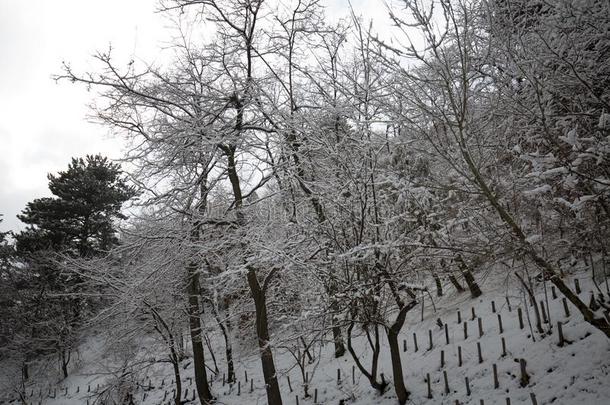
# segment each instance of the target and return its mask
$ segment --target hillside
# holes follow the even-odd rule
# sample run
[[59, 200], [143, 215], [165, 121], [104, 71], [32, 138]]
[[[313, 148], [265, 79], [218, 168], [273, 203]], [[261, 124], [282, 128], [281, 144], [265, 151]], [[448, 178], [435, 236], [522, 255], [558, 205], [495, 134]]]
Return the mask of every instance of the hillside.
[[[549, 311], [552, 333], [544, 338], [532, 337], [529, 321], [533, 316], [532, 307], [523, 304], [523, 297], [506, 295], [507, 285], [498, 277], [489, 277], [482, 284], [483, 296], [471, 300], [466, 292], [434, 299], [435, 310], [427, 297], [423, 317], [419, 306], [411, 311], [401, 333], [403, 364], [407, 388], [411, 391], [410, 403], [415, 404], [582, 404], [603, 404], [610, 398], [610, 344], [604, 336], [582, 320], [580, 314], [569, 304], [567, 317], [561, 297], [554, 298], [552, 288], [548, 288]], [[320, 352], [312, 353], [314, 361], [306, 366], [309, 378], [309, 397], [304, 397], [302, 377], [290, 354], [275, 348], [284, 404], [395, 404], [396, 400], [390, 384], [385, 394], [379, 396], [355, 367], [349, 352], [339, 359], [334, 359], [331, 345], [325, 345]], [[111, 372], [119, 365], [106, 357], [102, 341], [91, 336], [79, 350], [79, 362], [68, 379], [54, 384], [52, 379], [36, 384], [28, 385], [26, 403], [55, 405], [92, 404], [101, 399], [107, 384], [114, 384]], [[223, 384], [222, 372], [212, 378], [211, 385], [219, 404], [266, 404], [266, 398], [258, 355], [241, 348], [236, 354], [238, 384]], [[144, 362], [138, 372], [132, 376], [137, 385], [133, 399], [136, 404], [171, 404], [173, 385], [170, 364]], [[199, 404], [194, 398], [192, 359], [182, 361], [183, 403]], [[580, 297], [586, 300], [593, 286], [582, 273], [570, 281], [571, 286], [577, 279], [582, 290]], [[381, 350], [379, 370], [389, 380], [392, 374], [387, 350]], [[355, 351], [360, 354], [369, 352], [364, 337], [355, 338]], [[11, 392], [4, 391], [2, 404], [21, 403]], [[220, 371], [225, 367], [219, 356], [221, 341], [212, 340]], [[154, 350], [144, 338], [142, 342], [142, 358], [146, 359]], [[528, 381], [523, 387], [520, 359], [524, 360]], [[560, 347], [557, 327], [561, 321], [565, 344]], [[545, 301], [544, 293], [538, 293], [536, 301]], [[519, 310], [523, 315], [523, 329], [519, 323]], [[479, 318], [482, 328], [482, 336], [479, 330]], [[439, 328], [438, 318], [444, 324]]]

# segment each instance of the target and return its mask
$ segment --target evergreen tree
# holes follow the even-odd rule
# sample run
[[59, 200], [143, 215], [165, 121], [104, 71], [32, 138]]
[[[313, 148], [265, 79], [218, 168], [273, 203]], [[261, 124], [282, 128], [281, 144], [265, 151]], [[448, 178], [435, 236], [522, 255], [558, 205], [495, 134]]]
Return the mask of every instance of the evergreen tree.
[[122, 204], [134, 195], [134, 191], [121, 175], [120, 166], [99, 155], [77, 158], [73, 158], [68, 170], [60, 172], [56, 175], [48, 174], [49, 188], [55, 197], [40, 198], [28, 203], [26, 207], [18, 218], [29, 226], [26, 231], [16, 235], [18, 250], [32, 252], [47, 249], [80, 257], [88, 257], [100, 254], [118, 243], [113, 222], [116, 219], [125, 219], [120, 211]]
[[91, 299], [82, 299], [83, 286], [81, 277], [61, 271], [60, 266], [65, 257], [88, 259], [102, 254], [118, 243], [114, 221], [126, 218], [120, 211], [123, 203], [135, 195], [134, 189], [127, 184], [118, 165], [99, 155], [73, 158], [67, 170], [54, 175], [48, 174], [49, 188], [54, 197], [39, 198], [29, 202], [18, 218], [28, 225], [27, 230], [15, 234], [17, 258], [23, 263], [20, 278], [24, 280], [20, 293], [23, 298], [23, 311], [28, 320], [28, 341], [40, 343], [35, 347], [28, 347], [28, 353], [40, 354], [53, 352], [59, 355], [63, 375], [67, 378], [71, 352], [74, 344], [75, 331], [94, 304]]

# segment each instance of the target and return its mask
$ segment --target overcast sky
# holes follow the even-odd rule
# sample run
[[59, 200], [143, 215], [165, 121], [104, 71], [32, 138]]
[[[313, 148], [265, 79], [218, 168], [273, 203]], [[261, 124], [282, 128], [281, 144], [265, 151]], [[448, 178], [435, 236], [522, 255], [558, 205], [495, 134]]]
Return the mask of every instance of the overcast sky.
[[[155, 56], [155, 52], [168, 38], [167, 23], [162, 16], [155, 12], [157, 0], [0, 0], [0, 214], [4, 214], [0, 230], [18, 230], [24, 228], [16, 216], [31, 199], [49, 195], [46, 174], [66, 169], [71, 158], [99, 152], [113, 158], [121, 155], [121, 145], [119, 141], [108, 136], [108, 129], [87, 121], [88, 105], [93, 95], [82, 87], [65, 82], [55, 83], [50, 76], [60, 73], [62, 60], [86, 70], [92, 54], [97, 50], [107, 50], [110, 43], [119, 53], [150, 61]], [[366, 18], [380, 19], [385, 13], [381, 0], [353, 0], [354, 9]], [[335, 16], [347, 12], [348, 0], [325, 0], [329, 13]]]

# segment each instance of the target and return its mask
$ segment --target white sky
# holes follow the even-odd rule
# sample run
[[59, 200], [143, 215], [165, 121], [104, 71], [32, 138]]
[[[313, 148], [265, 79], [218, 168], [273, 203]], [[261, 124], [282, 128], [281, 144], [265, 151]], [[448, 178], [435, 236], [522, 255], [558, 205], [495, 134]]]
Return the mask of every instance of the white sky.
[[[169, 37], [164, 18], [155, 12], [157, 0], [0, 0], [0, 213], [3, 219], [0, 230], [18, 230], [24, 228], [16, 216], [32, 199], [50, 195], [46, 175], [67, 168], [71, 158], [99, 152], [110, 157], [118, 157], [121, 153], [121, 141], [109, 137], [107, 129], [87, 121], [88, 105], [94, 93], [89, 93], [82, 87], [65, 82], [55, 83], [50, 76], [60, 73], [62, 60], [86, 72], [95, 50], [107, 50], [110, 43], [119, 54], [130, 55], [149, 61], [153, 59], [156, 51]], [[372, 18], [379, 22], [385, 19], [385, 9], [381, 0], [351, 0], [356, 12], [367, 19]], [[347, 13], [348, 0], [322, 0], [331, 15]]]

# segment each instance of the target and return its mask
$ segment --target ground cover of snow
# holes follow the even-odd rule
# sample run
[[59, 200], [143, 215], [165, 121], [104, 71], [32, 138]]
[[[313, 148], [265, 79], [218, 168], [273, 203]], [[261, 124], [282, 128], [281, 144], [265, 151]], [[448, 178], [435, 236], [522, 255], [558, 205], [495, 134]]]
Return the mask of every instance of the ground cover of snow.
[[[507, 300], [507, 291], [518, 291], [515, 284], [509, 285], [498, 275], [480, 282], [484, 295], [473, 300], [468, 293], [447, 293], [441, 298], [434, 297], [434, 307], [426, 296], [423, 317], [420, 305], [410, 312], [401, 333], [402, 358], [407, 388], [411, 393], [410, 404], [507, 404], [509, 398], [511, 404], [610, 404], [610, 341], [601, 333], [586, 323], [572, 305], [568, 303], [570, 315], [566, 317], [561, 295], [553, 299], [550, 286], [547, 286], [552, 334], [541, 339], [536, 334], [534, 342], [528, 320], [534, 323], [532, 308], [523, 297], [509, 294]], [[307, 366], [310, 377], [309, 397], [304, 397], [302, 377], [290, 354], [277, 348], [274, 352], [284, 404], [314, 404], [315, 394], [319, 404], [365, 404], [388, 405], [397, 403], [391, 383], [380, 397], [354, 366], [349, 353], [338, 359], [333, 358], [333, 347], [329, 344], [314, 354], [317, 360]], [[50, 381], [29, 386], [26, 390], [27, 404], [69, 405], [93, 403], [112, 377], [110, 370], [117, 360], [104, 359], [103, 342], [91, 336], [82, 348], [69, 377], [55, 385]], [[221, 373], [212, 377], [212, 389], [220, 404], [267, 404], [260, 363], [256, 353], [236, 347], [236, 372], [240, 384], [223, 385]], [[172, 404], [173, 376], [170, 363], [147, 363], [144, 355], [134, 400], [138, 404]], [[183, 397], [186, 403], [195, 404], [192, 359], [187, 359], [182, 363]], [[392, 376], [388, 349], [382, 348], [379, 370], [389, 382]], [[582, 287], [581, 298], [588, 302], [590, 293], [594, 287], [586, 274], [575, 275]], [[364, 357], [364, 364], [368, 366], [367, 346], [363, 337], [355, 339], [355, 350]], [[525, 360], [530, 383], [524, 387], [520, 385], [520, 358]], [[557, 321], [562, 322], [564, 336], [571, 343], [558, 347]], [[0, 393], [0, 403], [20, 403], [13, 392]], [[222, 374], [222, 341], [217, 337], [213, 343]], [[524, 328], [519, 327], [518, 306], [523, 310]], [[449, 343], [446, 342], [445, 329], [437, 324], [437, 319], [447, 326]], [[498, 388], [494, 387], [494, 364], [497, 370]], [[144, 339], [141, 343], [149, 349], [154, 342]], [[427, 374], [430, 378], [431, 398], [428, 398]], [[479, 362], [477, 343], [481, 347], [482, 362]], [[538, 302], [546, 300], [542, 291], [537, 297]], [[483, 334], [479, 337], [478, 318], [481, 322]], [[502, 353], [502, 337], [505, 341], [506, 355]], [[502, 320], [503, 330], [500, 334], [498, 315]], [[458, 353], [461, 349], [462, 365], [458, 365]], [[467, 323], [467, 338], [464, 337], [464, 323]], [[414, 333], [419, 346], [415, 352]], [[467, 391], [466, 376], [469, 381], [470, 395]], [[449, 392], [445, 392], [445, 373]], [[444, 356], [444, 364], [441, 368], [441, 352]], [[337, 381], [338, 369], [342, 380]], [[458, 324], [458, 310], [462, 321]], [[574, 279], [569, 284], [574, 288]], [[493, 300], [496, 312], [492, 311]]]

